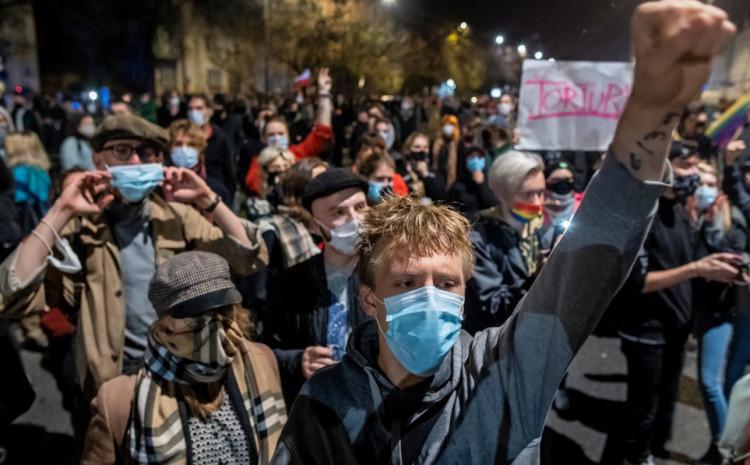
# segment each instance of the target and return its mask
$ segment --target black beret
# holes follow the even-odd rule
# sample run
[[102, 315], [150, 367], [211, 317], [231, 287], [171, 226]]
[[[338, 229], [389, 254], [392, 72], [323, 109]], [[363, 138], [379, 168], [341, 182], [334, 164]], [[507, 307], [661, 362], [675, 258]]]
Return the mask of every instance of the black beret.
[[313, 202], [318, 199], [349, 188], [356, 188], [366, 193], [368, 189], [368, 183], [366, 179], [348, 169], [340, 168], [331, 168], [321, 174], [312, 180], [308, 186], [302, 198], [303, 205], [309, 212]]

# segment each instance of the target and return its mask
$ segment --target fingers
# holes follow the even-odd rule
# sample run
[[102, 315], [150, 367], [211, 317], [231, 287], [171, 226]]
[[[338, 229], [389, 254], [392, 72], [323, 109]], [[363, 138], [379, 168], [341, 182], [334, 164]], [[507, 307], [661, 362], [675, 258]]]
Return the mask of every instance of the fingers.
[[729, 253], [716, 253], [711, 255], [711, 257], [716, 259], [723, 263], [736, 264], [741, 263], [742, 259], [741, 255], [737, 254]]

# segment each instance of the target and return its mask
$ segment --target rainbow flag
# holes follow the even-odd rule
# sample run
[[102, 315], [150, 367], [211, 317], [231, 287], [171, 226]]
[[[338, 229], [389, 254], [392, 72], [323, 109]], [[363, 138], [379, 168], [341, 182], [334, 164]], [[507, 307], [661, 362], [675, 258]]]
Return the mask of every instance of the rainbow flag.
[[745, 124], [747, 120], [747, 116], [750, 111], [750, 93], [739, 99], [708, 127], [706, 134], [720, 149], [724, 149], [732, 139], [739, 128]]

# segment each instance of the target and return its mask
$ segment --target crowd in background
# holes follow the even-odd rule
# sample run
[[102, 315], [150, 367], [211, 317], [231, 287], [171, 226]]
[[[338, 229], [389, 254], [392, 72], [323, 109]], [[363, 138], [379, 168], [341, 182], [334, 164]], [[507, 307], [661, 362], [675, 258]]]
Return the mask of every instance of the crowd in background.
[[[238, 382], [212, 405], [211, 396], [194, 390], [186, 394], [192, 414], [225, 426], [249, 420], [220, 415], [240, 395], [278, 394], [279, 409], [289, 411], [304, 382], [321, 368], [340, 362], [353, 329], [367, 318], [357, 298], [360, 282], [355, 251], [357, 232], [371, 208], [392, 196], [411, 197], [426, 205], [444, 203], [469, 219], [476, 267], [467, 287], [462, 328], [471, 333], [502, 325], [526, 295], [567, 228], [575, 228], [574, 215], [605, 155], [591, 152], [518, 152], [517, 96], [461, 98], [426, 95], [371, 97], [336, 94], [327, 70], [320, 71], [317, 84], [284, 96], [242, 96], [166, 93], [157, 101], [149, 94], [119, 94], [107, 108], [62, 97], [38, 96], [19, 88], [0, 111], [0, 260], [12, 255], [23, 238], [47, 228], [54, 233], [44, 245], [58, 247], [57, 271], [103, 268], [101, 288], [82, 296], [79, 275], [55, 296], [46, 278], [26, 273], [46, 290], [46, 304], [39, 304], [39, 289], [13, 304], [28, 348], [44, 352], [69, 410], [80, 446], [105, 432], [95, 427], [101, 411], [89, 409], [90, 400], [103, 409], [101, 385], [119, 375], [170, 364], [168, 356], [153, 347], [167, 347], [179, 331], [172, 327], [148, 328], [176, 309], [175, 298], [197, 285], [198, 276], [173, 290], [174, 283], [149, 283], [155, 266], [185, 248], [217, 252], [226, 262], [198, 254], [168, 266], [217, 269], [212, 286], [235, 285], [239, 292], [212, 309], [227, 321], [224, 336], [242, 348], [243, 331], [271, 347], [271, 354], [251, 346], [230, 365], [239, 381], [251, 366], [259, 380], [254, 388]], [[717, 446], [726, 423], [728, 395], [750, 362], [750, 317], [748, 220], [750, 216], [750, 124], [746, 124], [726, 147], [719, 148], [705, 134], [706, 128], [730, 103], [717, 107], [696, 102], [683, 113], [669, 153], [675, 186], [660, 199], [656, 218], [632, 272], [599, 327], [602, 333], [620, 336], [629, 371], [625, 447], [628, 463], [649, 463], [650, 456], [665, 457], [688, 338], [692, 335], [698, 342], [698, 373], [711, 433], [711, 447], [699, 463], [720, 464]], [[180, 179], [144, 193], [133, 187], [133, 203], [149, 199], [146, 213], [121, 206], [106, 219], [106, 236], [101, 225], [80, 223], [75, 231], [46, 226], [51, 211], [82, 173], [108, 168], [117, 181], [116, 164], [143, 165], [136, 178]], [[14, 402], [1, 399], [6, 424], [26, 410], [34, 398], [12, 344], [5, 344], [3, 356], [13, 360]], [[270, 458], [266, 436], [259, 435], [253, 448], [228, 435], [211, 436], [241, 457]], [[98, 241], [112, 241], [120, 254], [117, 266], [90, 252]], [[110, 354], [92, 349], [112, 327], [125, 334]], [[119, 452], [94, 450], [87, 445], [83, 453], [88, 463], [106, 463]], [[147, 443], [148, 428], [169, 425], [149, 411], [138, 428]], [[210, 435], [212, 423], [188, 421], [191, 435]], [[556, 396], [555, 407], [565, 411], [570, 405], [563, 382]], [[279, 389], [261, 375], [278, 362]], [[191, 378], [185, 384], [214, 375], [177, 371], [171, 376]], [[209, 450], [193, 451], [207, 463], [224, 463]], [[98, 306], [119, 323], [116, 327], [92, 315]], [[221, 243], [220, 234], [243, 235], [246, 242]], [[138, 377], [138, 395], [157, 388]], [[116, 285], [106, 278], [114, 265], [119, 271]], [[253, 240], [262, 240], [268, 257], [263, 257]], [[171, 231], [169, 222], [180, 221], [182, 232]], [[143, 452], [126, 440], [134, 455]], [[128, 201], [125, 180], [119, 190]], [[175, 203], [187, 204], [184, 211], [171, 206]], [[270, 437], [278, 431], [267, 424]]]

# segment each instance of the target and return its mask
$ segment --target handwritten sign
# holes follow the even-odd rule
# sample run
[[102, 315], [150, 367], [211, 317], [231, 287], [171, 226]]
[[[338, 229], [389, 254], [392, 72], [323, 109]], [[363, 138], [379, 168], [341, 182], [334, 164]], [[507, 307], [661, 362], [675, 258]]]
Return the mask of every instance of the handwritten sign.
[[631, 89], [633, 67], [631, 63], [562, 61], [552, 62], [536, 60], [525, 60], [523, 70], [518, 119], [521, 135], [520, 150], [565, 150], [606, 151], [615, 131], [617, 121], [622, 113]]

